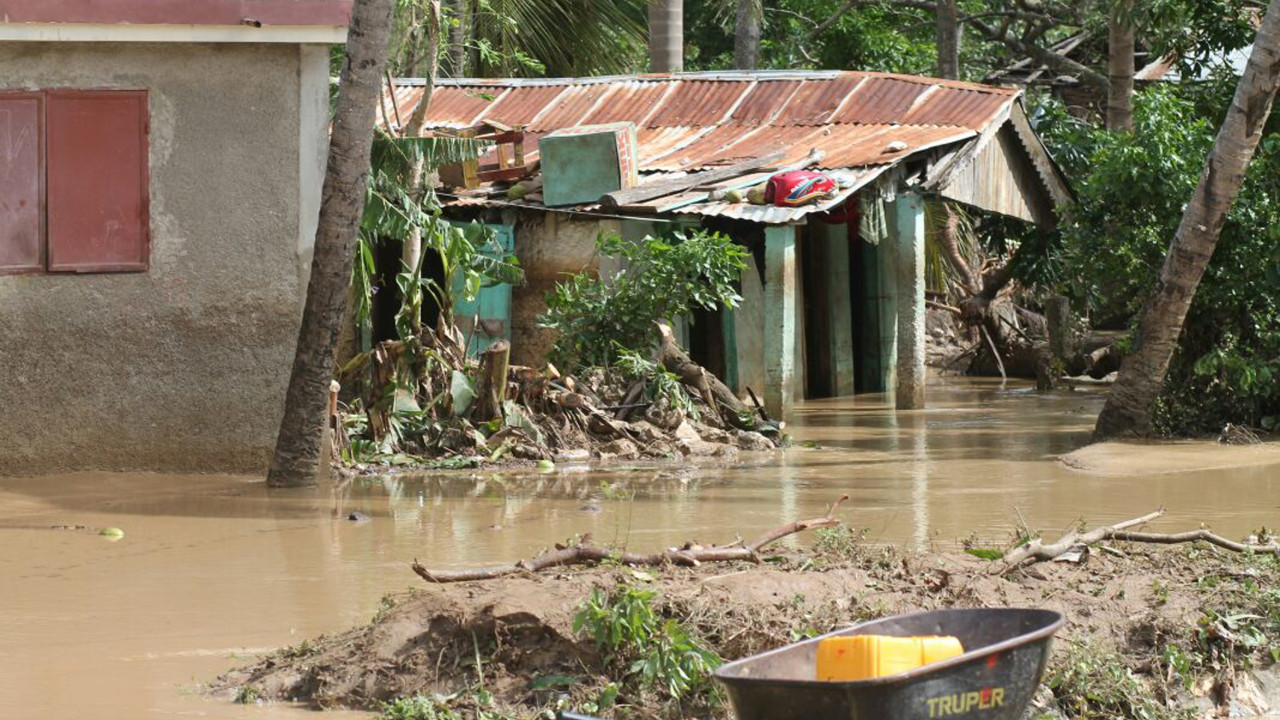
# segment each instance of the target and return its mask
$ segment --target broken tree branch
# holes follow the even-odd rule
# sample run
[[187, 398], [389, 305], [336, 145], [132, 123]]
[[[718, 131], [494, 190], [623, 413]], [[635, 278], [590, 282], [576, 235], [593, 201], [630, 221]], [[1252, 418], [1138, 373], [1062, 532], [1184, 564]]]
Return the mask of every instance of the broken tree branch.
[[1201, 541], [1236, 552], [1248, 552], [1280, 556], [1280, 545], [1273, 540], [1269, 545], [1255, 545], [1232, 541], [1205, 529], [1172, 534], [1137, 532], [1126, 532], [1109, 529], [1104, 539], [1157, 544], [1179, 544]]
[[[761, 427], [754, 421], [755, 413], [749, 408], [720, 380], [690, 359], [688, 355], [679, 345], [670, 326], [665, 323], [656, 322], [659, 338], [658, 363], [679, 377], [681, 381], [698, 392], [714, 413], [719, 415], [725, 424], [741, 430], [759, 431]], [[721, 413], [721, 407], [728, 411]]]
[[655, 566], [676, 565], [693, 567], [705, 562], [719, 562], [741, 560], [760, 562], [758, 552], [766, 546], [790, 535], [812, 529], [837, 526], [840, 522], [833, 514], [849, 496], [842, 495], [829, 506], [826, 516], [791, 523], [775, 528], [744, 544], [740, 542], [725, 546], [704, 547], [689, 543], [680, 548], [669, 548], [659, 552], [648, 554], [633, 553], [590, 544], [588, 535], [579, 545], [560, 547], [530, 560], [522, 560], [512, 565], [451, 571], [430, 571], [415, 560], [412, 565], [413, 571], [429, 583], [447, 583], [490, 579], [524, 573], [535, 573], [548, 568], [569, 565], [577, 565], [609, 560], [630, 566]]
[[1165, 511], [1161, 508], [1149, 514], [1112, 525], [1095, 529], [1085, 533], [1072, 532], [1051, 544], [1044, 544], [1041, 538], [1033, 538], [1024, 545], [1007, 554], [1004, 558], [1005, 565], [1004, 572], [1008, 572], [1029, 561], [1036, 562], [1053, 559], [1079, 546], [1087, 546], [1109, 538], [1129, 528], [1149, 522], [1161, 516]]

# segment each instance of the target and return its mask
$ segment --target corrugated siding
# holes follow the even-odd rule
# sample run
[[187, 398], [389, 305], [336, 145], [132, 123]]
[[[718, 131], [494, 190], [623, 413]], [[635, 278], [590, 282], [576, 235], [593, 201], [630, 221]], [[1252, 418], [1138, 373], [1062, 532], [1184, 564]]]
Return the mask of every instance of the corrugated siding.
[[1053, 221], [1052, 209], [1036, 199], [1045, 197], [1040, 180], [1025, 151], [1011, 129], [1006, 127], [973, 156], [967, 165], [954, 171], [946, 185], [939, 189], [940, 194], [950, 199], [994, 212], [1019, 218], [1031, 222], [1051, 225]]

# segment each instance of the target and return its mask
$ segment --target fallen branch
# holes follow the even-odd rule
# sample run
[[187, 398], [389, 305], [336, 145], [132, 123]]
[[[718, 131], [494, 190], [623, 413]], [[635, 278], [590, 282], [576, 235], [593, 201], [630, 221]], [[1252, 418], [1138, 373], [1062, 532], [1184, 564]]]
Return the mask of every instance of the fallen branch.
[[1044, 544], [1041, 538], [1033, 538], [1024, 545], [1005, 555], [1003, 572], [1008, 572], [1029, 561], [1033, 563], [1048, 560], [1052, 560], [1079, 546], [1088, 546], [1109, 538], [1114, 539], [1116, 534], [1129, 528], [1149, 522], [1162, 515], [1164, 511], [1162, 508], [1143, 516], [1083, 533], [1073, 532], [1050, 544]]
[[415, 560], [412, 565], [413, 571], [425, 580], [432, 583], [447, 583], [490, 579], [524, 573], [535, 573], [548, 568], [569, 565], [577, 565], [609, 560], [630, 566], [655, 566], [676, 565], [693, 567], [705, 562], [717, 562], [741, 560], [760, 562], [758, 553], [762, 548], [787, 536], [811, 529], [837, 526], [840, 522], [833, 514], [849, 496], [843, 494], [829, 506], [826, 516], [791, 523], [775, 528], [744, 544], [740, 541], [724, 546], [704, 547], [689, 543], [680, 548], [671, 548], [652, 554], [633, 553], [590, 544], [588, 535], [577, 545], [562, 547], [529, 560], [522, 560], [512, 565], [451, 571], [430, 571]]
[[985, 326], [986, 325], [979, 325], [980, 330], [987, 342], [998, 367], [1003, 382], [1007, 380], [1007, 376], [1003, 362], [996, 346]]
[[1280, 545], [1273, 540], [1269, 545], [1255, 545], [1231, 541], [1205, 529], [1172, 534], [1135, 532], [1109, 531], [1104, 539], [1157, 544], [1179, 544], [1201, 541], [1236, 552], [1248, 552], [1280, 556]]
[[926, 300], [926, 306], [935, 309], [948, 312], [958, 316], [964, 314], [959, 308], [943, 303], [927, 299]]
[[688, 355], [679, 345], [670, 326], [665, 323], [656, 322], [659, 344], [658, 363], [679, 377], [684, 384], [697, 391], [714, 414], [721, 418], [726, 425], [741, 430], [758, 431], [762, 429], [753, 419], [756, 413], [749, 408], [720, 380], [690, 359]]

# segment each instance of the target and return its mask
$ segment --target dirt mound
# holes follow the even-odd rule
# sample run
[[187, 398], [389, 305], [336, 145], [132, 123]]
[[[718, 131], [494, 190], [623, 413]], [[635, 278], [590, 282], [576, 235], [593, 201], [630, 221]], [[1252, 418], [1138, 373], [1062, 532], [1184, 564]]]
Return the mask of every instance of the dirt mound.
[[[1273, 591], [1280, 569], [1273, 560], [1220, 554], [1210, 549], [1154, 549], [1137, 546], [1091, 556], [1085, 564], [1046, 563], [1004, 576], [992, 572], [995, 564], [969, 555], [910, 554], [858, 545], [826, 550], [813, 557], [779, 556], [764, 564], [721, 564], [648, 573], [622, 568], [602, 568], [417, 589], [394, 599], [369, 625], [284, 650], [218, 680], [215, 687], [228, 697], [249, 688], [254, 698], [377, 710], [384, 701], [419, 694], [450, 694], [481, 685], [497, 707], [515, 716], [531, 716], [550, 707], [579, 707], [612, 682], [622, 688], [621, 700], [645, 716], [674, 716], [677, 712], [657, 694], [635, 690], [606, 663], [592, 641], [574, 632], [574, 614], [595, 588], [617, 588], [620, 582], [652, 588], [661, 614], [680, 623], [728, 661], [857, 622], [890, 614], [949, 607], [1042, 607], [1063, 611], [1069, 618], [1055, 652], [1054, 666], [1071, 666], [1054, 691], [1073, 692], [1072, 680], [1100, 658], [1114, 658], [1119, 668], [1097, 667], [1096, 672], [1147, 678], [1162, 703], [1206, 711], [1233, 705], [1232, 687], [1258, 687], [1258, 681], [1235, 682], [1234, 671], [1254, 661], [1267, 662], [1280, 643], [1246, 644], [1237, 621], [1217, 623], [1231, 614], [1267, 618], [1280, 629], [1280, 594]], [[1149, 716], [1118, 690], [1113, 716]], [[685, 713], [691, 705], [706, 714], [715, 707], [713, 697], [685, 699]], [[1044, 703], [1056, 703], [1046, 690]]]

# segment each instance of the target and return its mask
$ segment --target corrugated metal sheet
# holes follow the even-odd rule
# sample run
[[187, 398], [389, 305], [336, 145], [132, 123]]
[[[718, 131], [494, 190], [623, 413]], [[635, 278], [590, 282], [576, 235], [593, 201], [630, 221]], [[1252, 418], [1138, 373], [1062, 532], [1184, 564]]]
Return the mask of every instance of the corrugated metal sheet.
[[[427, 127], [465, 128], [474, 125], [481, 114], [493, 104], [500, 102], [508, 90], [500, 88], [456, 87], [441, 87], [434, 90], [427, 113]], [[403, 103], [397, 98], [400, 117], [406, 124], [422, 95], [422, 88], [416, 88], [405, 97]]]
[[528, 125], [544, 108], [553, 103], [560, 94], [566, 90], [566, 86], [545, 86], [547, 87], [514, 88], [503, 94], [501, 98], [490, 104], [478, 118], [482, 121], [493, 121], [509, 127]]
[[665, 95], [674, 90], [676, 83], [632, 82], [620, 82], [614, 86], [614, 92], [583, 120], [584, 124], [593, 125], [627, 121], [635, 122], [638, 127], [643, 127], [647, 117], [659, 107]]
[[877, 126], [840, 126], [820, 144], [830, 151], [820, 164], [824, 168], [855, 167], [896, 162], [905, 157], [938, 146], [962, 141], [974, 137], [976, 132], [965, 128], [950, 127], [881, 125]]
[[859, 74], [850, 73], [831, 80], [805, 81], [780, 113], [774, 124], [781, 125], [812, 125], [823, 124], [829, 121], [833, 112], [867, 79]]
[[554, 103], [547, 105], [529, 125], [529, 129], [536, 131], [549, 131], [578, 126], [595, 105], [598, 100], [612, 89], [607, 85], [580, 85], [568, 87], [554, 97]]
[[677, 212], [709, 216], [716, 216], [750, 221], [765, 224], [783, 224], [793, 222], [809, 214], [824, 212], [840, 205], [850, 196], [876, 179], [891, 166], [886, 165], [853, 171], [845, 171], [838, 174], [842, 187], [830, 198], [820, 203], [798, 207], [784, 207], [768, 205], [755, 205], [747, 203], [708, 202], [682, 208]]
[[885, 77], [869, 77], [847, 100], [831, 120], [835, 123], [846, 124], [901, 124], [904, 120], [907, 112], [921, 95], [932, 86], [917, 82]]
[[732, 83], [717, 81], [680, 81], [653, 114], [643, 123], [649, 127], [695, 126], [717, 125], [726, 121], [738, 102], [752, 86], [750, 82]]
[[756, 84], [731, 115], [730, 120], [735, 123], [750, 125], [758, 125], [771, 120], [787, 103], [803, 83], [795, 81], [764, 81]]
[[935, 89], [931, 94], [905, 115], [903, 124], [912, 124], [942, 126], [946, 125], [963, 127], [978, 131], [982, 129], [1007, 105], [1008, 97], [1002, 95], [941, 87]]

